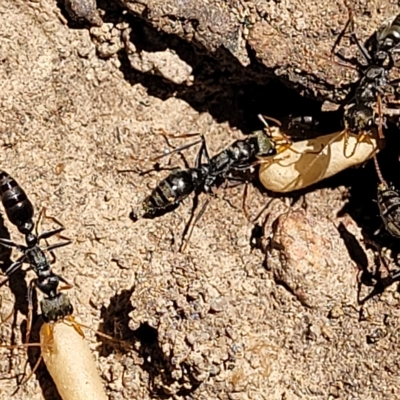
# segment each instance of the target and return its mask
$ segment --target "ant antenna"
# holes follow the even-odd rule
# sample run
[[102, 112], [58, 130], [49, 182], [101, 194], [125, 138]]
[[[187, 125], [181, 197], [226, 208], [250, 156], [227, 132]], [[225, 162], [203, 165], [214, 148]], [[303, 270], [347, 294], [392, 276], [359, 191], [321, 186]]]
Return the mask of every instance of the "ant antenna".
[[387, 183], [383, 177], [379, 164], [377, 158], [376, 153], [373, 157], [374, 163], [378, 178], [381, 184], [387, 187], [388, 187]]

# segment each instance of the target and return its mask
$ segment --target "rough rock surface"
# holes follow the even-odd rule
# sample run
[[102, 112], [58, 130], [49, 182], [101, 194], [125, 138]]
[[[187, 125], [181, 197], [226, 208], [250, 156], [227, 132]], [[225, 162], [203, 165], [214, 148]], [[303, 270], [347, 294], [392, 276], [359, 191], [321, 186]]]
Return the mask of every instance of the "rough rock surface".
[[[190, 0], [184, 2], [178, 1], [155, 0], [143, 1], [121, 0], [122, 4], [136, 15], [143, 16], [154, 26], [170, 34], [174, 34], [198, 45], [217, 58], [222, 47], [229, 50], [244, 66], [259, 62], [266, 68], [262, 73], [279, 77], [290, 85], [303, 90], [306, 95], [339, 102], [348, 92], [348, 85], [359, 78], [353, 69], [331, 63], [331, 49], [336, 39], [346, 24], [349, 14], [345, 0], [335, 1], [323, 0], [318, 2], [297, 0], [267, 1], [212, 1], [205, 4]], [[363, 42], [387, 19], [399, 13], [399, 7], [393, 2], [375, 0], [371, 1], [359, 0], [350, 3], [355, 17], [357, 35]], [[349, 52], [349, 41], [343, 40], [342, 46], [349, 57], [357, 53], [354, 44]], [[398, 77], [394, 71], [393, 78]]]

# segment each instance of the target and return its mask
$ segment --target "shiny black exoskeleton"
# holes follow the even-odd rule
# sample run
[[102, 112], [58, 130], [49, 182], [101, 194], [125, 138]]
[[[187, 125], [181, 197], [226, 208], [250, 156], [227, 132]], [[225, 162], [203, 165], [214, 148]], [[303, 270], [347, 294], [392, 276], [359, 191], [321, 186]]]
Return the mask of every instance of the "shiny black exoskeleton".
[[202, 137], [202, 144], [196, 159], [195, 168], [179, 169], [175, 170], [157, 185], [150, 195], [146, 197], [139, 207], [135, 208], [131, 214], [131, 218], [135, 221], [142, 217], [151, 217], [161, 211], [177, 205], [183, 200], [193, 193], [198, 194], [202, 192], [210, 193], [212, 189], [219, 186], [228, 176], [228, 174], [234, 170], [241, 170], [251, 167], [258, 157], [263, 157], [272, 156], [277, 153], [275, 145], [266, 132], [262, 131], [256, 131], [247, 138], [233, 142], [230, 146], [214, 156], [210, 158], [204, 138]]
[[32, 308], [33, 300], [33, 289], [36, 287], [45, 294], [47, 301], [54, 301], [59, 298], [58, 288], [60, 281], [70, 285], [60, 276], [55, 274], [51, 269], [51, 264], [47, 257], [46, 252], [50, 252], [55, 249], [70, 244], [71, 241], [57, 243], [44, 247], [39, 246], [40, 240], [46, 239], [59, 233], [66, 228], [62, 227], [49, 231], [45, 231], [38, 236], [32, 232], [34, 227], [33, 219], [33, 207], [26, 194], [14, 179], [4, 171], [0, 171], [0, 197], [10, 222], [17, 226], [20, 232], [24, 234], [26, 245], [20, 245], [6, 238], [0, 238], [0, 245], [11, 248], [15, 248], [22, 253], [22, 256], [15, 261], [5, 272], [7, 279], [0, 283], [1, 287], [7, 282], [10, 275], [22, 267], [24, 263], [28, 264], [36, 274], [38, 278], [31, 280], [28, 290], [28, 300], [30, 309]]
[[[131, 218], [135, 221], [142, 217], [151, 218], [164, 212], [170, 211], [191, 194], [194, 193], [191, 217], [185, 228], [183, 235], [188, 231], [196, 209], [198, 205], [198, 197], [200, 193], [212, 193], [213, 189], [219, 187], [233, 172], [250, 168], [260, 158], [277, 155], [276, 145], [266, 131], [255, 131], [245, 139], [236, 141], [219, 153], [210, 158], [204, 138], [201, 135], [201, 147], [196, 157], [195, 168], [177, 169], [160, 182], [150, 195], [146, 197], [142, 203], [131, 212]], [[209, 200], [207, 200], [196, 217], [194, 225], [204, 212]], [[187, 145], [173, 151], [178, 152], [188, 147]]]
[[161, 211], [177, 205], [183, 200], [203, 186], [207, 175], [209, 171], [208, 165], [200, 165], [199, 167], [186, 169], [177, 169], [160, 182], [150, 195], [146, 197], [142, 203], [137, 209], [133, 210], [131, 216], [134, 221], [142, 217], [152, 217]]
[[[377, 117], [375, 110], [377, 100], [380, 95], [384, 96], [387, 92], [393, 90], [391, 86], [396, 81], [388, 82], [388, 74], [394, 65], [393, 54], [400, 42], [400, 14], [390, 23], [385, 22], [363, 45], [358, 39], [355, 34], [353, 20], [351, 15], [344, 30], [345, 31], [350, 24], [351, 28], [351, 37], [356, 44], [364, 61], [362, 64], [356, 59], [350, 60], [357, 68], [361, 76], [353, 95], [345, 109], [344, 116], [344, 124], [345, 128], [353, 133], [358, 133], [377, 125], [376, 123]], [[344, 33], [343, 31], [339, 39]]]
[[32, 231], [34, 226], [33, 220], [34, 210], [32, 204], [24, 191], [12, 177], [4, 171], [0, 171], [0, 191], [1, 201], [5, 209], [7, 216], [11, 223], [15, 225], [21, 233], [26, 234]]
[[383, 183], [378, 185], [377, 198], [378, 205], [380, 212], [381, 217], [387, 232], [396, 238], [400, 238], [400, 192], [396, 190], [393, 186], [390, 187]]
[[363, 103], [354, 104], [354, 103], [348, 106], [345, 111], [344, 116], [344, 125], [345, 129], [353, 133], [357, 133], [361, 131], [365, 131], [370, 129], [374, 126], [375, 122], [375, 114], [373, 108], [367, 104]]
[[398, 14], [391, 22], [385, 21], [370, 38], [366, 41], [365, 46], [367, 50], [370, 54], [373, 54], [373, 58], [378, 61], [379, 65], [386, 65], [388, 69], [392, 68], [394, 64], [392, 56], [393, 52], [400, 43], [400, 14]]
[[210, 159], [207, 152], [209, 170], [204, 183], [204, 191], [209, 192], [213, 186], [218, 186], [222, 181], [226, 179], [228, 174], [233, 170], [248, 169], [257, 158], [275, 156], [277, 152], [275, 145], [264, 131], [261, 130], [251, 133], [248, 138], [241, 140], [237, 140], [224, 150], [217, 154]]

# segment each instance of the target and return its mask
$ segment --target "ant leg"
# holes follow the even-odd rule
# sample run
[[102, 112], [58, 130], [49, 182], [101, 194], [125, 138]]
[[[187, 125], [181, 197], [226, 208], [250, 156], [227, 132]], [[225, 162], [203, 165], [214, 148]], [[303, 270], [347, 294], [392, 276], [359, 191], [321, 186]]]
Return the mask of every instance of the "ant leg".
[[400, 278], [400, 271], [398, 271], [394, 273], [391, 276], [391, 280], [394, 281], [399, 280]]
[[352, 20], [351, 27], [351, 33], [350, 31], [351, 39], [354, 41], [360, 52], [367, 64], [369, 64], [372, 62], [372, 58], [368, 51], [362, 43], [360, 42], [355, 33], [354, 27], [354, 23]]
[[187, 245], [187, 240], [186, 242], [185, 237], [189, 229], [194, 216], [194, 214], [197, 208], [199, 203], [198, 201], [199, 193], [196, 192], [193, 198], [192, 208], [191, 213], [189, 220], [185, 226], [185, 227], [182, 233], [182, 242], [179, 249], [180, 252], [183, 252]]
[[[272, 198], [271, 200], [267, 202], [267, 204], [260, 209], [255, 218], [251, 221], [249, 222], [253, 223], [256, 223], [261, 217], [264, 212], [269, 209], [272, 204], [276, 199]], [[262, 224], [263, 229], [263, 231], [265, 227], [269, 216], [269, 213]]]
[[[230, 185], [224, 185], [224, 188], [233, 188], [245, 183], [247, 183], [250, 181], [244, 177], [227, 175], [229, 176], [227, 176], [225, 177], [226, 181], [237, 182], [236, 184]], [[236, 167], [232, 170], [236, 171], [236, 170], [240, 171], [244, 171], [252, 167], [250, 166], [244, 166], [240, 167]]]
[[8, 316], [4, 319], [3, 319], [0, 321], [0, 325], [2, 325], [8, 321], [14, 313], [15, 311], [15, 309], [12, 309]]
[[52, 258], [52, 261], [51, 259], [50, 264], [52, 264], [56, 263], [56, 256], [53, 250], [57, 248], [63, 247], [72, 243], [72, 240], [64, 241], [66, 242], [61, 242], [50, 245], [48, 245], [47, 239], [46, 242], [47, 246], [44, 248], [42, 249], [47, 251], [51, 254]]
[[350, 155], [347, 155], [347, 148], [349, 144], [349, 134], [348, 130], [346, 130], [342, 133], [344, 133], [344, 146], [343, 153], [345, 158], [351, 158], [355, 153], [359, 143], [366, 137], [366, 135], [364, 131], [360, 134], [355, 145], [353, 150]]
[[[297, 154], [301, 154], [301, 155], [306, 153], [313, 154], [319, 154], [322, 149], [318, 151], [313, 151], [299, 152], [291, 148], [291, 147], [293, 143], [289, 136], [288, 136], [281, 131], [279, 133], [279, 137], [275, 135], [274, 134], [273, 140], [276, 145], [277, 149], [277, 154], [279, 154], [285, 151], [285, 150], [289, 150]], [[261, 121], [265, 125], [267, 129], [269, 129], [269, 125], [266, 121], [266, 119], [275, 122], [278, 126], [282, 126], [281, 122], [271, 117], [263, 116], [260, 113], [258, 116]]]
[[346, 33], [347, 30], [353, 18], [351, 9], [350, 11], [349, 9], [349, 17], [344, 27], [336, 39], [331, 49], [331, 54], [335, 54], [336, 47], [338, 46]]
[[278, 144], [279, 148], [277, 150], [277, 155], [287, 150], [299, 155], [308, 154], [320, 154], [320, 153], [323, 149], [323, 145], [320, 150], [314, 151], [309, 150], [303, 151], [298, 151], [292, 148], [292, 144], [294, 143], [290, 142], [292, 143], [288, 143], [282, 144], [283, 145]]
[[[163, 137], [167, 139], [168, 138], [173, 138], [171, 139], [180, 138], [185, 138], [199, 136], [203, 135], [200, 133], [188, 133], [180, 135], [175, 135], [167, 133], [164, 129], [160, 129], [160, 132]], [[168, 145], [170, 144], [167, 141]]]
[[269, 128], [269, 124], [265, 121], [267, 120], [271, 121], [278, 125], [278, 126], [282, 126], [282, 123], [278, 120], [272, 117], [266, 116], [261, 115], [263, 114], [258, 114], [257, 116], [261, 122], [265, 125], [266, 128]]
[[[42, 353], [41, 353], [38, 359], [33, 368], [27, 377], [21, 381], [19, 385], [21, 386], [27, 383], [31, 378], [39, 367], [43, 359]], [[37, 345], [36, 343], [35, 345]], [[40, 344], [39, 345], [40, 347]]]
[[[25, 254], [24, 254], [6, 269], [5, 273], [7, 276], [7, 282], [11, 275], [21, 268], [25, 260], [26, 256]], [[0, 287], [3, 286], [6, 281], [4, 281], [0, 283]]]
[[53, 324], [48, 324], [45, 326], [46, 332], [45, 331], [44, 335], [46, 338], [46, 342], [37, 344], [33, 344], [27, 343], [27, 346], [31, 347], [31, 345], [35, 345], [41, 347], [41, 352], [39, 357], [33, 368], [27, 377], [22, 381], [21, 381], [20, 385], [22, 385], [26, 384], [36, 371], [40, 365], [42, 360], [43, 360], [43, 352], [46, 351], [45, 347], [49, 347], [53, 342]]
[[[284, 160], [290, 157], [287, 153], [286, 155], [282, 155], [277, 161], [275, 158], [276, 157], [257, 157], [257, 160], [251, 163], [250, 167], [254, 167], [259, 165], [271, 163], [271, 164], [275, 163], [279, 163], [279, 162]], [[321, 153], [323, 149], [321, 149], [321, 151], [317, 153], [317, 154]], [[300, 154], [304, 154], [304, 151], [303, 153]]]
[[[19, 260], [11, 265], [7, 270], [6, 273], [9, 275], [1, 282], [0, 283], [0, 287], [4, 286], [9, 280], [11, 275], [19, 269], [20, 269], [23, 263], [23, 261], [22, 261], [25, 257], [26, 256], [22, 256]], [[27, 271], [32, 269], [28, 267]]]
[[49, 252], [57, 248], [63, 247], [72, 243], [72, 240], [68, 240], [68, 241], [52, 244], [46, 247], [45, 250], [49, 251]]
[[67, 322], [72, 325], [77, 332], [84, 338], [85, 336], [83, 330], [81, 329], [82, 327], [92, 331], [93, 332], [97, 335], [101, 337], [103, 337], [113, 342], [116, 342], [120, 344], [129, 345], [126, 341], [120, 340], [113, 337], [102, 332], [98, 331], [94, 329], [90, 326], [82, 323], [75, 320], [74, 316], [71, 315], [64, 318], [64, 323]]
[[[43, 206], [41, 213], [40, 220], [40, 225], [41, 225], [43, 218], [49, 219], [61, 227], [51, 230], [47, 231], [43, 231], [38, 237], [38, 241], [45, 239], [47, 247], [43, 249], [46, 250], [50, 253], [53, 259], [50, 263], [55, 263], [56, 257], [53, 251], [54, 249], [68, 245], [72, 243], [72, 240], [69, 240], [68, 238], [58, 235], [61, 232], [65, 230], [65, 228], [59, 220], [54, 217], [46, 215], [46, 210]], [[50, 245], [48, 245], [47, 239], [55, 234], [64, 239], [68, 239], [64, 242], [61, 242]]]
[[[204, 203], [202, 207], [194, 220], [193, 224], [190, 223], [193, 219], [195, 208], [192, 208], [192, 214], [190, 219], [184, 230], [184, 234], [188, 233], [181, 246], [179, 250], [182, 254], [185, 250], [188, 244], [194, 228], [197, 223], [205, 212], [206, 208], [210, 201], [210, 199], [207, 199]], [[196, 206], [197, 209], [198, 202], [198, 200]]]
[[363, 132], [359, 137], [354, 147], [352, 152], [347, 157], [346, 152], [349, 138], [348, 135], [346, 136], [344, 144], [344, 154], [345, 158], [349, 158], [353, 157], [356, 151], [359, 144], [365, 137], [366, 139], [366, 134]]
[[65, 230], [65, 227], [61, 227], [52, 230], [46, 231], [44, 231], [39, 235], [38, 240], [45, 239], [49, 238], [50, 237], [58, 234]]
[[[382, 107], [382, 112], [384, 115], [388, 115], [391, 117], [395, 116], [399, 116], [400, 114], [400, 110], [398, 109], [392, 108]], [[389, 103], [393, 104], [400, 104], [400, 100], [394, 100]]]
[[378, 129], [378, 133], [379, 139], [384, 139], [383, 131], [383, 127], [382, 108], [382, 102], [380, 94], [378, 94], [377, 98], [378, 114], [379, 118]]
[[[41, 347], [41, 343], [22, 343], [24, 344], [10, 345], [4, 344], [0, 344], [1, 349], [2, 348], [6, 348], [10, 350], [12, 350], [17, 349], [22, 347], [24, 348], [37, 347]], [[18, 382], [18, 386], [12, 394], [11, 396], [13, 396], [19, 391], [20, 387], [28, 381], [36, 371], [39, 365], [42, 358], [41, 357], [35, 365], [33, 369], [29, 374], [28, 377], [20, 382]], [[28, 363], [27, 361], [24, 368], [26, 371], [26, 367]], [[17, 376], [14, 377], [18, 377], [18, 374]], [[25, 376], [25, 371], [24, 374]], [[0, 378], [3, 379], [5, 378]]]
[[30, 338], [30, 334], [32, 326], [33, 314], [33, 291], [37, 284], [37, 279], [34, 279], [30, 281], [27, 292], [28, 305], [27, 324], [27, 328], [25, 340], [25, 343], [29, 343]]
[[23, 252], [27, 249], [26, 246], [18, 244], [9, 239], [4, 238], [0, 238], [0, 245], [1, 245], [8, 248], [15, 248], [20, 252], [25, 253]]
[[[384, 178], [379, 165], [376, 154], [373, 157], [374, 163], [378, 178], [380, 182], [380, 183], [386, 187], [388, 187], [388, 185]], [[381, 229], [379, 229], [377, 235]]]
[[[143, 161], [147, 162], [149, 161], [154, 162], [163, 158], [182, 151], [202, 142], [202, 140], [198, 140], [194, 142], [187, 144], [177, 148], [174, 148], [169, 142], [168, 138], [170, 137], [175, 138], [197, 136], [201, 136], [201, 134], [189, 134], [178, 136], [174, 136], [162, 131], [162, 135], [166, 142], [168, 146], [172, 148], [172, 150], [167, 149], [161, 154], [156, 156], [149, 159], [142, 159], [131, 157], [134, 161], [138, 162]], [[142, 172], [136, 169], [130, 169], [118, 170], [118, 173], [133, 172], [137, 173], [142, 176], [154, 171], [169, 170], [169, 168], [160, 168], [157, 162], [157, 167], [146, 171]], [[184, 160], [184, 161], [186, 165], [186, 160]]]
[[369, 245], [377, 252], [380, 264], [383, 265], [386, 270], [389, 275], [390, 273], [390, 271], [389, 266], [386, 259], [384, 257], [382, 253], [382, 247], [377, 243], [367, 238], [365, 238], [364, 241], [364, 243]]
[[137, 169], [131, 169], [117, 170], [118, 173], [124, 173], [133, 172], [139, 175], [140, 176], [144, 176], [149, 174], [152, 172], [157, 171], [157, 172], [166, 170], [169, 171], [174, 171], [180, 168], [176, 167], [161, 167], [159, 163], [155, 163], [155, 167], [145, 171], [141, 171]]
[[176, 153], [180, 153], [181, 151], [186, 149], [192, 147], [197, 144], [202, 143], [202, 140], [197, 140], [197, 141], [187, 144], [177, 148], [175, 148], [172, 150], [165, 150], [164, 153], [158, 156], [152, 158], [149, 160], [153, 162], [165, 157]]
[[62, 290], [68, 290], [73, 288], [73, 285], [71, 284], [61, 276], [60, 275], [56, 275], [60, 281], [64, 283], [66, 285], [64, 286], [59, 288], [60, 292]]
[[196, 168], [200, 168], [202, 163], [202, 161], [203, 155], [206, 160], [206, 164], [210, 162], [210, 157], [208, 151], [206, 142], [205, 138], [203, 134], [201, 134], [201, 143], [202, 143], [199, 151], [196, 157], [195, 164]]
[[244, 188], [242, 200], [242, 210], [246, 218], [249, 222], [252, 222], [249, 217], [249, 215], [247, 212], [246, 207], [246, 203], [248, 192], [248, 182], [246, 182]]
[[[84, 332], [83, 331], [80, 325], [76, 322], [74, 317], [71, 315], [69, 316], [68, 316], [64, 319], [66, 320], [71, 324], [78, 334], [85, 338]], [[108, 335], [107, 334], [107, 338], [110, 338], [112, 337], [108, 337]]]
[[39, 214], [37, 222], [35, 228], [35, 234], [38, 238], [39, 237], [39, 233], [38, 233], [41, 228], [43, 220], [44, 217], [45, 219], [46, 208], [44, 207], [43, 206]]
[[163, 130], [161, 130], [161, 134], [170, 148], [173, 148], [173, 150], [166, 149], [163, 154], [160, 155], [152, 158], [151, 157], [150, 161], [155, 161], [167, 156], [177, 153], [180, 153], [181, 151], [191, 147], [202, 142], [202, 140], [199, 140], [182, 146], [177, 148], [174, 148], [170, 143], [168, 139], [169, 138], [184, 138], [196, 136], [202, 136], [200, 133], [177, 135], [176, 136], [169, 134]]
[[390, 86], [398, 85], [400, 83], [400, 79], [394, 79], [388, 82], [389, 87]]
[[37, 225], [41, 225], [42, 221], [44, 218], [48, 219], [52, 221], [60, 227], [52, 230], [44, 231], [39, 235], [38, 236], [38, 240], [45, 239], [58, 234], [65, 230], [65, 226], [56, 218], [55, 217], [46, 215], [46, 210], [43, 206]]
[[[349, 68], [356, 69], [356, 70], [360, 67], [360, 63], [356, 57], [352, 57], [349, 59], [346, 58], [339, 53], [335, 52], [336, 48], [340, 43], [350, 26], [350, 38], [358, 45], [360, 44], [358, 39], [355, 34], [354, 25], [353, 13], [351, 9], [347, 6], [349, 13], [349, 17], [343, 29], [338, 36], [333, 45], [330, 52], [331, 54], [330, 61], [338, 65], [343, 66]], [[367, 51], [368, 56], [366, 57], [364, 53], [365, 48], [362, 49], [358, 48], [362, 54], [364, 59], [368, 61], [370, 57]], [[345, 62], [341, 62], [334, 59], [334, 55], [335, 56]]]
[[[363, 141], [364, 141], [372, 146], [375, 144], [371, 141], [371, 137], [367, 132], [363, 131], [357, 140], [357, 142], [354, 146], [354, 148], [350, 155], [347, 157], [345, 152], [345, 156], [346, 158], [350, 158], [353, 157], [356, 151], [359, 144]], [[347, 149], [347, 145], [346, 143], [346, 147]], [[375, 151], [376, 153], [376, 148]]]
[[[290, 147], [292, 143], [291, 139], [286, 135], [283, 132], [279, 131], [280, 137], [270, 135], [276, 145], [281, 147], [277, 150], [277, 154], [278, 154], [284, 151]], [[269, 125], [266, 120], [268, 120], [272, 121], [278, 125], [279, 127], [282, 125], [280, 121], [274, 118], [258, 114], [258, 117], [263, 124], [264, 124], [267, 131], [270, 129]], [[285, 143], [283, 144], [277, 143], [279, 142], [279, 141]]]
[[[65, 230], [65, 228], [63, 224], [54, 217], [46, 215], [46, 210], [44, 207], [41, 214], [43, 215], [42, 219], [44, 218], [48, 219], [52, 221], [60, 227], [58, 228], [47, 231], [42, 231], [42, 233], [38, 236], [38, 240], [45, 239], [46, 239], [61, 232]], [[41, 220], [40, 223], [42, 222]]]

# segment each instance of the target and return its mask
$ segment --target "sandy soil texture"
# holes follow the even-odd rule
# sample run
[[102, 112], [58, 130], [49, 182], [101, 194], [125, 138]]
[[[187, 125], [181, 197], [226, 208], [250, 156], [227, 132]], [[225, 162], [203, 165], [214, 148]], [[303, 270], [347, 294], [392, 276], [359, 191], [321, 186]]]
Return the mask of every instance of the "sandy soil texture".
[[[360, 307], [357, 300], [373, 290], [374, 252], [366, 249], [361, 237], [370, 237], [379, 226], [374, 199], [377, 179], [370, 165], [346, 173], [309, 191], [300, 200], [277, 197], [250, 186], [246, 210], [254, 219], [262, 207], [269, 206], [255, 223], [249, 221], [241, 210], [243, 186], [221, 189], [194, 230], [186, 254], [178, 253], [182, 231], [190, 215], [191, 201], [186, 201], [175, 211], [153, 220], [130, 221], [129, 213], [168, 172], [161, 171], [142, 176], [137, 173], [153, 166], [145, 160], [167, 148], [161, 131], [177, 134], [203, 132], [212, 155], [257, 126], [256, 114], [261, 111], [278, 117], [299, 108], [316, 109], [321, 105], [305, 99], [266, 77], [262, 78], [230, 58], [230, 69], [212, 57], [201, 54], [178, 36], [164, 35], [142, 20], [130, 19], [116, 7], [100, 27], [83, 27], [69, 23], [54, 1], [3, 0], [0, 4], [0, 165], [24, 187], [38, 211], [43, 207], [66, 226], [65, 235], [75, 242], [56, 251], [57, 263], [53, 268], [75, 286], [68, 292], [79, 320], [93, 328], [127, 341], [131, 347], [114, 346], [91, 331], [85, 331], [109, 399], [291, 399], [392, 399], [399, 393], [399, 295], [395, 284]], [[1, 290], [1, 316], [5, 319], [16, 303], [16, 313], [0, 327], [1, 343], [22, 343], [27, 310], [26, 299], [27, 284], [33, 276], [31, 271], [17, 274]], [[9, 399], [23, 373], [32, 367], [38, 356], [34, 350], [0, 348], [0, 399]], [[59, 399], [46, 369], [42, 366], [27, 384], [19, 388], [13, 399]], [[24, 240], [6, 220], [2, 232], [20, 243]], [[185, 155], [192, 164], [197, 148], [185, 150]], [[171, 158], [171, 165], [183, 166], [179, 155]], [[187, 139], [172, 140], [176, 146], [186, 143]], [[277, 7], [285, 2], [266, 2]], [[359, 277], [364, 278], [360, 294]]]

